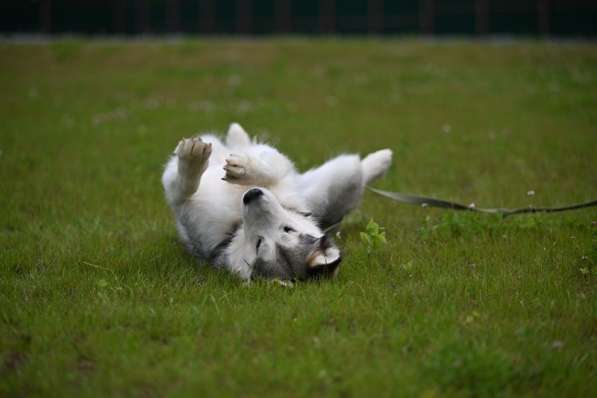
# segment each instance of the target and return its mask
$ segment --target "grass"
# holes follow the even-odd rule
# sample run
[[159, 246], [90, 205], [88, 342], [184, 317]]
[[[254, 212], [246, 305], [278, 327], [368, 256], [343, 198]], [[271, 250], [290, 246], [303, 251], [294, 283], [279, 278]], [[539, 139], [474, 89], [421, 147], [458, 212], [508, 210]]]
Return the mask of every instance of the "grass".
[[[345, 222], [339, 242], [346, 258], [337, 280], [283, 288], [265, 281], [246, 285], [228, 275], [198, 264], [178, 245], [173, 220], [165, 204], [159, 180], [163, 164], [179, 138], [203, 130], [224, 131], [230, 122], [239, 121], [252, 133], [266, 137], [305, 169], [343, 151], [366, 153], [386, 146], [396, 151], [392, 170], [378, 188], [430, 195], [485, 206], [559, 205], [597, 198], [597, 49], [594, 45], [535, 42], [492, 43], [459, 41], [282, 39], [270, 41], [93, 42], [73, 40], [36, 45], [0, 43], [0, 396], [491, 396], [496, 395], [593, 396], [597, 395], [597, 211], [593, 209], [558, 215], [533, 215], [507, 219], [402, 206], [368, 193], [360, 209]], [[387, 242], [370, 251], [360, 236], [371, 218], [384, 228]]]

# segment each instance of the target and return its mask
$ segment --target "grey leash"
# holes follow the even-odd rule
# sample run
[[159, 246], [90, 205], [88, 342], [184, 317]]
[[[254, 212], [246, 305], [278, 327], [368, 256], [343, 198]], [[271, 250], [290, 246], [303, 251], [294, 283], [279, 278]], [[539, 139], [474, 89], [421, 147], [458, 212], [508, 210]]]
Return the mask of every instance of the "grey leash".
[[514, 215], [530, 213], [553, 213], [579, 209], [597, 206], [597, 200], [595, 200], [583, 203], [560, 207], [530, 207], [510, 209], [504, 208], [479, 208], [472, 204], [468, 206], [459, 203], [427, 197], [403, 194], [402, 193], [386, 191], [370, 187], [366, 188], [377, 194], [391, 199], [399, 203], [422, 206], [420, 207], [433, 207], [440, 208], [463, 211], [469, 211], [492, 214], [497, 214], [506, 217]]

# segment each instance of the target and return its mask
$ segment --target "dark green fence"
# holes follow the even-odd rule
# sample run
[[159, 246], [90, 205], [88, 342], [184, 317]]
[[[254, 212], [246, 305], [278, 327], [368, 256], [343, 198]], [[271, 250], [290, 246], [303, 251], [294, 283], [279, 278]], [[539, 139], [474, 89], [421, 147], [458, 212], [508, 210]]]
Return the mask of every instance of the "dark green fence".
[[296, 33], [301, 34], [454, 34], [477, 35], [499, 34], [592, 37], [597, 36], [597, 0], [337, 0], [0, 0], [0, 33], [24, 33], [131, 34], [153, 33], [228, 34], [260, 35]]

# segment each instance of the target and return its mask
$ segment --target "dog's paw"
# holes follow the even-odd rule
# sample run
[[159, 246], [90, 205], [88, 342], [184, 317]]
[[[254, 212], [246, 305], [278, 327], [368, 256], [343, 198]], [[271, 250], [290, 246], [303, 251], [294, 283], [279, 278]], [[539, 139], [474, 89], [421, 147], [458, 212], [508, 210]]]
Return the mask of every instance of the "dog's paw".
[[365, 157], [362, 161], [362, 165], [365, 182], [368, 183], [372, 181], [381, 177], [388, 170], [391, 165], [393, 152], [389, 149], [384, 149], [376, 152], [372, 153]]
[[239, 182], [245, 179], [247, 179], [249, 170], [249, 160], [246, 155], [236, 154], [231, 154], [225, 159], [226, 163], [223, 167], [226, 173], [223, 179], [230, 182]]
[[187, 173], [188, 172], [198, 172], [202, 171], [207, 167], [208, 161], [212, 151], [212, 144], [203, 142], [198, 136], [194, 138], [186, 138], [180, 141], [175, 151], [178, 158], [179, 172]]

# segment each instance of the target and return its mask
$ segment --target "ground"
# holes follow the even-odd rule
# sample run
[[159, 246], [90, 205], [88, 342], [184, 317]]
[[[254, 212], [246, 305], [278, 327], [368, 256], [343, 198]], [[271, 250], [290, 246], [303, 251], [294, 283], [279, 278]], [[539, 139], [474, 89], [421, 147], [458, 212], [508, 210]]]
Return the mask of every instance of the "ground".
[[[223, 132], [233, 120], [278, 146], [305, 170], [341, 152], [367, 152], [386, 147], [394, 149], [394, 164], [378, 188], [439, 197], [484, 206], [559, 205], [597, 199], [597, 47], [589, 43], [428, 41], [410, 39], [364, 40], [279, 39], [271, 40], [214, 40], [138, 41], [134, 42], [65, 40], [51, 43], [0, 43], [0, 396], [487, 396], [496, 395], [597, 396], [597, 210], [504, 219], [403, 206], [368, 192], [359, 211], [346, 220], [338, 240], [345, 257], [337, 280], [281, 286], [263, 282], [248, 284], [195, 262], [178, 243], [172, 216], [164, 201], [160, 178], [164, 163], [180, 138], [208, 130]], [[387, 244], [369, 248], [359, 237], [371, 218], [385, 229]]]

